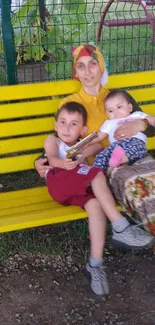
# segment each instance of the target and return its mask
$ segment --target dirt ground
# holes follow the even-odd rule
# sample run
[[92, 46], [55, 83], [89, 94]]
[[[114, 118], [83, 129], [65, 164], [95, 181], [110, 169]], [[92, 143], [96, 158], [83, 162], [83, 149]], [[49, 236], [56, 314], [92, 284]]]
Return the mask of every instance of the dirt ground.
[[[72, 238], [66, 249], [62, 249], [63, 253], [53, 254], [46, 251], [46, 254], [36, 253], [24, 253], [23, 248], [29, 240], [26, 233], [25, 243], [22, 237], [18, 237], [17, 245], [19, 249], [12, 250], [12, 244], [5, 239], [1, 245], [0, 260], [2, 259], [3, 251], [3, 247], [8, 246], [11, 252], [5, 265], [0, 262], [0, 325], [37, 325], [106, 325], [155, 325], [155, 256], [151, 250], [140, 252], [124, 252], [112, 248], [108, 241], [105, 252], [105, 265], [110, 287], [110, 295], [107, 299], [95, 296], [91, 291], [89, 287], [88, 281], [83, 272], [83, 267], [88, 255], [89, 245], [89, 239], [80, 239], [82, 240]], [[63, 246], [67, 243], [73, 233], [73, 228], [71, 232], [65, 231], [64, 235], [57, 230], [56, 234], [41, 232], [40, 238], [36, 232], [36, 243], [40, 241], [40, 248], [44, 243], [45, 239], [49, 241], [49, 246], [54, 243], [56, 237], [58, 242], [62, 240]], [[3, 185], [2, 191], [7, 189], [11, 190], [14, 183], [14, 189], [18, 189], [21, 183], [27, 188], [26, 180], [29, 179], [24, 173], [20, 175], [20, 182], [16, 185], [15, 179], [9, 175], [5, 178], [0, 179], [0, 181]], [[33, 183], [36, 185], [38, 177], [36, 176]]]
[[37, 254], [34, 255], [30, 254], [19, 253], [9, 257], [5, 265], [0, 264], [0, 325], [14, 325], [18, 324], [25, 325], [69, 325], [73, 324], [78, 325], [155, 325], [155, 256], [149, 251], [136, 255], [132, 253], [118, 255], [114, 250], [106, 255], [105, 261], [111, 292], [109, 298], [99, 297], [95, 296], [89, 288], [88, 282], [83, 272], [83, 261], [80, 255], [80, 248], [77, 248], [76, 252], [68, 255], [63, 256], [59, 255], [54, 257]]

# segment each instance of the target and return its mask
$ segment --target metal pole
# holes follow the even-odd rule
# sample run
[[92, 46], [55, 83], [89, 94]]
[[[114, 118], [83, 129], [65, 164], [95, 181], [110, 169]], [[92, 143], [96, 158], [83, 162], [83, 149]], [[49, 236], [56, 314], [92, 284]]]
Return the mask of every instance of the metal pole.
[[1, 4], [2, 24], [2, 32], [4, 47], [5, 56], [7, 71], [8, 84], [10, 85], [17, 84], [17, 74], [16, 63], [15, 48], [13, 35], [13, 31], [11, 23], [11, 0], [1, 0]]
[[46, 32], [46, 27], [45, 12], [45, 4], [44, 0], [38, 0], [39, 5], [39, 9], [41, 22], [41, 28], [45, 30]]

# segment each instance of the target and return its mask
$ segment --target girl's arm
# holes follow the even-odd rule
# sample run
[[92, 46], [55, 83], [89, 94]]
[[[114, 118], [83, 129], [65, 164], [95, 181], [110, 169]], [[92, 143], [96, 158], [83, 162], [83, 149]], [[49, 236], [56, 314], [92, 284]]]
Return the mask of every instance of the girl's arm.
[[154, 128], [155, 126], [155, 116], [147, 116], [146, 119], [148, 120], [149, 124], [153, 126]]
[[107, 137], [107, 133], [103, 132], [100, 130], [98, 132], [97, 130], [98, 137], [97, 137], [91, 141], [88, 145], [88, 146], [95, 143], [98, 143], [103, 140]]
[[99, 143], [92, 143], [91, 145], [91, 143], [88, 145], [84, 148], [83, 147], [82, 154], [82, 159], [86, 159], [90, 157], [94, 156], [100, 152], [102, 149], [103, 151], [103, 146]]
[[59, 140], [54, 136], [49, 135], [45, 141], [44, 148], [46, 152], [48, 160], [50, 166], [54, 168], [55, 167], [69, 170], [73, 169], [77, 166], [78, 162], [76, 161], [72, 161], [71, 159], [67, 159], [61, 160], [59, 157], [59, 146], [58, 142]]
[[93, 140], [83, 148], [82, 153], [82, 160], [83, 160], [96, 155], [97, 154], [102, 150], [103, 150], [103, 147], [99, 142], [107, 137], [107, 133], [105, 133], [99, 130], [97, 133], [98, 133], [98, 137]]

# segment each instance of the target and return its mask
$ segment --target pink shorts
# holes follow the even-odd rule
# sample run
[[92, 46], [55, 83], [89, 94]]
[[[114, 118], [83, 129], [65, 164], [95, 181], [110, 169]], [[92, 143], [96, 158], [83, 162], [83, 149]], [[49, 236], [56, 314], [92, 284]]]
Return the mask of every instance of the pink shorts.
[[49, 193], [54, 200], [64, 205], [74, 205], [82, 207], [92, 198], [95, 198], [91, 188], [90, 183], [98, 173], [102, 171], [102, 169], [93, 166], [81, 165], [72, 170], [67, 170], [58, 168], [54, 168], [48, 172], [47, 177], [46, 183], [48, 188]]

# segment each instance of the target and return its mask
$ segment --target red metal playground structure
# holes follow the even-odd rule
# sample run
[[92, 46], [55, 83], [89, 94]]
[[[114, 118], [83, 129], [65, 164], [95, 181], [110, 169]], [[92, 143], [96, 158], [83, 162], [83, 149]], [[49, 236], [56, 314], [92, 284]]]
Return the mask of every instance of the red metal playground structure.
[[[101, 37], [101, 34], [103, 26], [110, 27], [128, 26], [139, 25], [146, 25], [150, 24], [153, 34], [150, 39], [155, 42], [155, 18], [151, 10], [150, 9], [154, 7], [155, 7], [155, 0], [145, 0], [147, 1], [139, 0], [121, 0], [117, 1], [113, 0], [109, 0], [102, 13], [99, 23], [97, 36], [97, 40], [100, 41]], [[114, 3], [119, 4], [117, 3], [131, 4], [139, 6], [137, 7], [143, 9], [146, 17], [142, 18], [141, 17], [135, 18], [133, 17], [129, 19], [127, 18], [107, 19], [106, 20], [106, 16], [108, 13], [110, 8]]]

